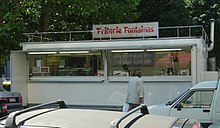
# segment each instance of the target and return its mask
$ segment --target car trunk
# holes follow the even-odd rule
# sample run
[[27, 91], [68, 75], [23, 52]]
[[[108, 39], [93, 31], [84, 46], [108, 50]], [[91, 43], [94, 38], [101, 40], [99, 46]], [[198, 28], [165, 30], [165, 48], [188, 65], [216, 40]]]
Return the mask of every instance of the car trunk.
[[20, 94], [16, 92], [1, 91], [0, 92], [0, 98], [1, 100], [5, 100], [9, 109], [11, 108], [15, 108], [23, 106], [22, 105], [22, 99]]

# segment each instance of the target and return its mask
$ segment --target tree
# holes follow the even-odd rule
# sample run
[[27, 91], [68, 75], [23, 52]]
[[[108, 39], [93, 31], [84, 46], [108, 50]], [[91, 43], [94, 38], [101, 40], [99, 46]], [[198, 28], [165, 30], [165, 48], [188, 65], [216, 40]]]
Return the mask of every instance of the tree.
[[[37, 32], [56, 31], [66, 31], [87, 30], [91, 30], [93, 24], [120, 23], [124, 23], [131, 22], [138, 18], [138, 14], [135, 7], [139, 4], [140, 0], [110, 0], [112, 1], [104, 0], [68, 0], [70, 1], [62, 0], [26, 0], [21, 2], [22, 9], [23, 19], [26, 19], [25, 22], [26, 27], [29, 32], [34, 32], [39, 31]], [[56, 41], [63, 37], [67, 39], [64, 35], [60, 36], [53, 37]]]
[[110, 0], [112, 1], [104, 0], [56, 0], [8, 0], [6, 3], [4, 0], [0, 0], [0, 59], [3, 56], [9, 56], [10, 50], [16, 50], [20, 49], [20, 43], [26, 41], [22, 33], [27, 32], [35, 32], [58, 31], [63, 31], [86, 30], [91, 30], [93, 24], [118, 23], [127, 22], [131, 22], [137, 18], [138, 14], [136, 11], [136, 7], [139, 3], [139, 0]]
[[[186, 7], [190, 14], [191, 19], [192, 19], [194, 24], [198, 24], [203, 25], [208, 35], [210, 34], [210, 19], [214, 18], [215, 20], [215, 28], [218, 28], [220, 25], [220, 16], [219, 18], [220, 10], [220, 1], [218, 0], [185, 0], [187, 4], [187, 6]], [[216, 57], [217, 59], [217, 66], [218, 64], [219, 66], [220, 62], [218, 59], [220, 58], [220, 45], [219, 43], [215, 43], [215, 46], [213, 50], [209, 53], [209, 57]], [[214, 42], [218, 42], [220, 41], [220, 37], [218, 35], [220, 34], [220, 30], [219, 29], [215, 29], [215, 37]]]
[[190, 22], [189, 14], [185, 7], [186, 5], [186, 3], [182, 0], [156, 0], [158, 1], [152, 0], [142, 0], [139, 5], [138, 8], [139, 13], [141, 14], [137, 21], [142, 22], [159, 22], [160, 26], [171, 26], [188, 25]]
[[[142, 0], [139, 5], [138, 8], [139, 14], [140, 12], [140, 16], [137, 21], [138, 22], [159, 22], [160, 26], [167, 26], [196, 25], [200, 25], [204, 26], [205, 30], [209, 36], [210, 28], [210, 19], [213, 18], [215, 19], [215, 24], [216, 28], [220, 25], [219, 15], [220, 13], [220, 1], [218, 0], [156, 0], [158, 1], [152, 0]], [[213, 50], [209, 53], [209, 57], [213, 57], [220, 58], [220, 53], [219, 55], [220, 48], [220, 44], [216, 43], [215, 44], [214, 50]], [[220, 35], [220, 30], [215, 28], [215, 42], [219, 42], [220, 41], [220, 37], [216, 35]], [[218, 66], [220, 63], [218, 60], [217, 62]]]
[[21, 15], [19, 12], [19, 1], [8, 0], [6, 3], [4, 0], [0, 0], [0, 63], [2, 67], [6, 59], [8, 59], [10, 50], [15, 50], [19, 49], [19, 45], [22, 39], [22, 35], [21, 33], [26, 29], [21, 21]]
[[[134, 10], [136, 10], [136, 6], [139, 4], [139, 0], [110, 0], [112, 1], [106, 0], [80, 0], [67, 1], [63, 0], [58, 2], [53, 2], [52, 6], [52, 10], [50, 16], [50, 24], [49, 28], [51, 31], [60, 30], [91, 30], [93, 24], [119, 23], [130, 22], [134, 21], [138, 17], [138, 13]], [[64, 8], [58, 10], [59, 7], [63, 7]]]
[[[10, 50], [15, 50], [20, 49], [19, 44], [24, 41], [26, 41], [22, 33], [27, 32], [35, 32], [58, 31], [92, 30], [92, 24], [110, 24], [119, 23], [142, 22], [153, 22], [158, 21], [161, 26], [168, 26], [191, 25], [195, 24], [204, 26], [207, 32], [209, 32], [210, 20], [213, 17], [216, 21], [216, 28], [220, 25], [219, 15], [220, 13], [220, 0], [146, 0], [74, 0], [8, 0], [6, 3], [4, 0], [0, 0], [0, 56], [9, 56]], [[214, 50], [210, 52], [210, 56], [220, 57], [218, 44], [216, 42]], [[220, 41], [219, 33], [220, 35], [220, 30], [216, 29], [215, 38], [215, 42]], [[67, 36], [63, 35], [58, 37], [50, 37], [59, 40], [59, 38], [66, 38], [68, 41]], [[74, 38], [87, 38], [87, 35], [78, 35]]]

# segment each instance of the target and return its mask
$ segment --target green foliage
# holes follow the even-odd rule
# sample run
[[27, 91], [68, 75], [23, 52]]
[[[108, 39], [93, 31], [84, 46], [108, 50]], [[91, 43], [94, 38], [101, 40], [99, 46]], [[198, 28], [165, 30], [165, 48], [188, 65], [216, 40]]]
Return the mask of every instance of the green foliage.
[[25, 27], [26, 29], [25, 33], [26, 32], [35, 32], [39, 29], [36, 28], [38, 28], [38, 24], [40, 16], [40, 12], [42, 7], [41, 4], [41, 0], [22, 0], [19, 4], [20, 9], [19, 10], [20, 14], [22, 18], [21, 21]]
[[220, 30], [218, 29], [217, 29], [220, 25], [220, 16], [219, 18], [220, 10], [220, 1], [218, 0], [186, 0], [187, 5], [186, 7], [188, 10], [190, 14], [191, 18], [192, 19], [194, 24], [198, 24], [203, 25], [208, 33], [209, 35], [210, 27], [210, 19], [215, 19], [215, 40], [214, 50], [211, 51], [209, 55], [211, 57], [216, 57], [217, 59], [217, 66], [218, 64], [219, 66], [220, 62], [218, 59], [220, 58], [220, 44], [218, 43], [220, 40]]
[[[74, 30], [88, 30], [92, 29], [92, 25], [94, 24], [119, 23], [131, 22], [138, 18], [138, 13], [134, 10], [136, 10], [136, 6], [139, 4], [139, 0], [120, 0], [122, 1], [114, 0], [110, 0], [112, 1], [106, 0], [80, 0], [65, 1], [65, 0], [61, 2], [57, 1], [52, 3], [54, 4], [51, 4], [52, 8], [51, 13], [49, 30], [54, 31], [61, 30], [59, 31]], [[60, 9], [56, 8], [60, 8], [61, 5], [64, 8]]]
[[207, 26], [211, 23], [208, 21], [212, 18], [213, 18], [218, 22], [219, 22], [220, 6], [220, 1], [218, 0], [187, 0], [187, 7], [186, 7], [188, 10], [193, 21], [193, 23], [200, 24]]
[[186, 7], [186, 3], [182, 0], [156, 0], [158, 1], [152, 0], [142, 0], [139, 6], [138, 5], [138, 9], [141, 14], [141, 15], [138, 20], [138, 21], [145, 22], [159, 22], [160, 26], [169, 26], [184, 25], [188, 25], [190, 22], [189, 13], [185, 7]]
[[[119, 23], [142, 22], [159, 22], [160, 26], [167, 26], [190, 25], [196, 24], [203, 25], [208, 33], [210, 24], [209, 20], [213, 17], [216, 21], [216, 27], [220, 26], [220, 21], [219, 17], [220, 11], [220, 0], [6, 0], [0, 0], [0, 55], [8, 56], [10, 50], [20, 49], [19, 44], [24, 41], [24, 36], [21, 34], [25, 32], [50, 31], [64, 31], [87, 30], [91, 30], [93, 24], [110, 24]], [[212, 56], [218, 56], [219, 46], [218, 46], [217, 42], [214, 51], [210, 52]], [[216, 42], [220, 41], [220, 30], [216, 28], [215, 41]], [[82, 37], [86, 39], [86, 36]]]
[[19, 49], [19, 45], [21, 41], [22, 36], [22, 32], [24, 32], [25, 28], [22, 22], [21, 21], [22, 18], [20, 12], [19, 14], [19, 9], [18, 5], [19, 3], [14, 2], [16, 1], [8, 0], [7, 2], [3, 0], [0, 0], [0, 43], [0, 54], [8, 56], [7, 55], [11, 49], [12, 50]]
[[64, 31], [85, 30], [92, 29], [92, 24], [116, 23], [131, 22], [139, 16], [136, 10], [136, 6], [139, 4], [139, 0], [110, 0], [112, 1], [104, 0], [15, 0], [7, 0], [7, 2], [4, 0], [0, 0], [0, 60], [6, 56], [10, 56], [9, 55], [10, 50], [15, 50], [20, 49], [19, 44], [27, 40], [24, 40], [24, 36], [21, 34], [25, 32], [50, 31]]

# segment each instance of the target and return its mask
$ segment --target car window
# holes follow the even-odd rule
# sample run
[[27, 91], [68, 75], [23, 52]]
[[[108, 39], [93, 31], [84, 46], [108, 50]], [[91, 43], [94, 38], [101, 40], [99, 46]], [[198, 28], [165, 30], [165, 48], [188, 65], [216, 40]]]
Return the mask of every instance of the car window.
[[211, 106], [212, 99], [213, 95], [213, 91], [212, 90], [206, 91], [203, 90], [199, 91], [195, 91], [190, 95], [186, 98], [180, 102], [181, 106], [184, 108], [210, 108]]

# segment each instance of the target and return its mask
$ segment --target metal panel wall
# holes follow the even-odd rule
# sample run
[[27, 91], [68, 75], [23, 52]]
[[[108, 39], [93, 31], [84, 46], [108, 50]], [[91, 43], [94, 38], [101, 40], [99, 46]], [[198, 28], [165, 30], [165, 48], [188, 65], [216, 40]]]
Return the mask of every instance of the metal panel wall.
[[[37, 81], [28, 83], [28, 104], [35, 104], [47, 102], [59, 99], [63, 99], [68, 105], [86, 105], [91, 106], [95, 105], [110, 106], [119, 106], [124, 105], [127, 91], [127, 81], [121, 82], [99, 83], [92, 82], [90, 83], [80, 82], [75, 83], [63, 82], [62, 83], [56, 82], [38, 82]], [[180, 94], [192, 86], [190, 81], [162, 81], [164, 82], [158, 81], [159, 82], [150, 82], [144, 83], [145, 95], [145, 104], [149, 105], [166, 103], [170, 100], [172, 100]]]
[[11, 74], [10, 72], [11, 78], [11, 90], [13, 91], [20, 92], [22, 96], [23, 100], [23, 105], [26, 106], [27, 104], [27, 77], [29, 73], [28, 70], [28, 63], [26, 58], [27, 58], [25, 53], [21, 51], [17, 51], [15, 52], [11, 52], [10, 56], [11, 66]]

